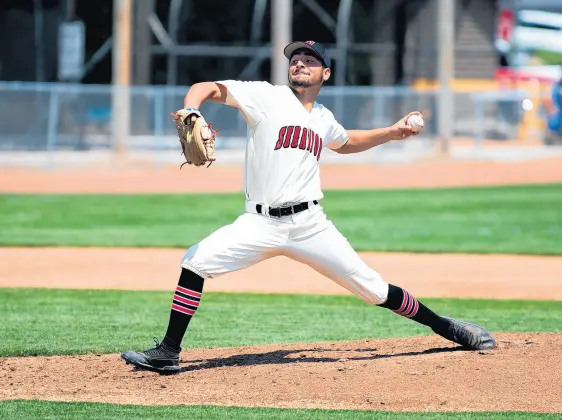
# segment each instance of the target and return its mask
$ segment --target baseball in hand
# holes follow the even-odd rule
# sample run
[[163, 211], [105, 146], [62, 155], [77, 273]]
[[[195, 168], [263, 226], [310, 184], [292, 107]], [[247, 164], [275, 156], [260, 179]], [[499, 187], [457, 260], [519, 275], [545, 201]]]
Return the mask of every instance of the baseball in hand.
[[409, 117], [407, 121], [407, 125], [410, 127], [413, 132], [419, 132], [424, 126], [424, 122], [423, 118], [419, 115], [413, 115]]

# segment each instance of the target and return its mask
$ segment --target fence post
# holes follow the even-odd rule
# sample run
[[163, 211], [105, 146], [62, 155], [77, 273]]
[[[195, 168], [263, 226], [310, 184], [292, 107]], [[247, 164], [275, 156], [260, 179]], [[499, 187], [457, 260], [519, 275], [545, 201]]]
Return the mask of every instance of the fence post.
[[156, 142], [157, 156], [157, 165], [161, 167], [164, 163], [163, 155], [162, 151], [163, 147], [162, 145], [164, 133], [164, 127], [163, 123], [164, 113], [164, 93], [162, 90], [156, 91], [152, 90], [154, 97], [154, 138]]
[[384, 96], [383, 96], [382, 92], [373, 91], [374, 99], [374, 110], [375, 125], [378, 127], [382, 126], [384, 120], [385, 100]]
[[485, 102], [477, 97], [475, 97], [475, 116], [476, 122], [475, 127], [476, 125], [475, 145], [477, 149], [480, 149], [482, 146], [484, 134], [483, 133], [484, 107], [483, 102]]
[[113, 0], [113, 27], [114, 39], [112, 55], [113, 59], [112, 64], [112, 125], [113, 147], [116, 153], [119, 157], [125, 154], [130, 134], [131, 94], [130, 87], [131, 67], [130, 69], [131, 53], [131, 20], [132, 0]]
[[47, 165], [48, 169], [53, 169], [53, 159], [56, 152], [56, 144], [58, 132], [59, 113], [60, 104], [59, 97], [59, 93], [57, 88], [51, 90], [49, 100], [48, 120], [47, 133], [47, 147], [48, 161]]

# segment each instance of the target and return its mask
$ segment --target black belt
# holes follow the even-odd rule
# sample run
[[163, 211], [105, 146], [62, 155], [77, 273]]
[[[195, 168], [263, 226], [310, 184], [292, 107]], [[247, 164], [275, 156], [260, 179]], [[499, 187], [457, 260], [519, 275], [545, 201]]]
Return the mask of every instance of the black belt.
[[[268, 215], [276, 217], [286, 216], [291, 214], [295, 214], [308, 209], [310, 207], [307, 201], [302, 203], [291, 206], [285, 207], [273, 208], [269, 207]], [[262, 205], [257, 203], [256, 207], [256, 211], [260, 214], [262, 214]], [[318, 200], [314, 200], [313, 203], [318, 204]]]

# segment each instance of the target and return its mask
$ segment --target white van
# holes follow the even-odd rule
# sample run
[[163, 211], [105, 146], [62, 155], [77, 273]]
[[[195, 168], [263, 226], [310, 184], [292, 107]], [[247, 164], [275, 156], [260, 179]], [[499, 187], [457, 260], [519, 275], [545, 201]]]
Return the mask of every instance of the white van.
[[506, 57], [510, 65], [520, 66], [528, 64], [520, 61], [530, 58], [534, 52], [541, 51], [551, 53], [560, 53], [562, 58], [562, 13], [548, 11], [524, 9], [517, 10], [509, 9], [504, 9], [499, 12], [497, 28], [496, 47], [498, 51]]
[[534, 10], [521, 10], [517, 12], [511, 41], [518, 51], [530, 51], [539, 50], [562, 53], [562, 13], [558, 13]]

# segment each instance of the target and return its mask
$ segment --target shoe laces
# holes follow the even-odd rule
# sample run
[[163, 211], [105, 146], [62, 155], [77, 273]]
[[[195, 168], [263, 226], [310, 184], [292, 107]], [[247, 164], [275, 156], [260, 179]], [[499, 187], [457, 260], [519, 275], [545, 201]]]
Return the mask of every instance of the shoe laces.
[[155, 337], [153, 337], [153, 341], [155, 342], [156, 346], [152, 348], [147, 350], [144, 352], [147, 356], [151, 356], [156, 355], [161, 353], [162, 343]]

